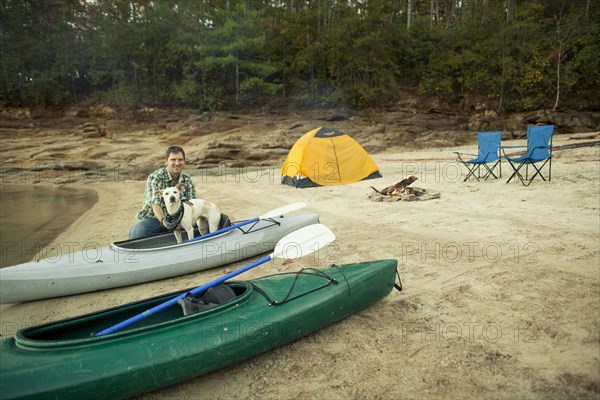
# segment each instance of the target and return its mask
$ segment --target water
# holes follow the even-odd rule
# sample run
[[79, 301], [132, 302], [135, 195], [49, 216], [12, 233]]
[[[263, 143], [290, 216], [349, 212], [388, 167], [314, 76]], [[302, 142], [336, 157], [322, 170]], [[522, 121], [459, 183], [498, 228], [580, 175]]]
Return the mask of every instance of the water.
[[29, 261], [42, 249], [50, 243], [98, 200], [97, 192], [90, 189], [76, 189], [65, 187], [33, 186], [17, 185], [0, 185], [0, 268]]

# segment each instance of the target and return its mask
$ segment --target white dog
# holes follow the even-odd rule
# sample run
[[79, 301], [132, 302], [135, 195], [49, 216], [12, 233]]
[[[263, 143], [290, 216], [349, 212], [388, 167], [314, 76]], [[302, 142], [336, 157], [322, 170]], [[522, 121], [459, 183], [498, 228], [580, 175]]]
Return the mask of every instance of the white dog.
[[[178, 244], [182, 242], [182, 238], [181, 229], [185, 230], [188, 236], [188, 240], [194, 238], [194, 225], [197, 225], [201, 235], [216, 231], [220, 222], [221, 214], [219, 210], [215, 204], [202, 199], [193, 199], [181, 202], [181, 192], [185, 185], [181, 183], [174, 187], [170, 187], [157, 192], [164, 200], [168, 215], [166, 219], [174, 225], [174, 233]], [[183, 215], [181, 210], [183, 206]]]

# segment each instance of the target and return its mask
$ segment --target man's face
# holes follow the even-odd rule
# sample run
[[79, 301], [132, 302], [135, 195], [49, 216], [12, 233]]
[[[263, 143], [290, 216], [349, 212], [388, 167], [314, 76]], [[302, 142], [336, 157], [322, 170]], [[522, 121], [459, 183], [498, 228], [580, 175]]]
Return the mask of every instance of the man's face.
[[185, 159], [183, 153], [170, 153], [168, 157], [165, 162], [168, 172], [173, 175], [178, 176], [181, 172], [185, 164]]

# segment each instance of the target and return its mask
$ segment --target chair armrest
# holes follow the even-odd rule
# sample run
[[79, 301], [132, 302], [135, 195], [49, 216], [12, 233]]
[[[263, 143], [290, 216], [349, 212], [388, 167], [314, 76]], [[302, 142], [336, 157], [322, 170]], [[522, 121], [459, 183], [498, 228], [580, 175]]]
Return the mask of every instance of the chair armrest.
[[454, 154], [461, 155], [476, 156], [478, 155], [476, 154], [472, 154], [468, 153], [456, 152], [457, 151], [453, 152]]
[[506, 149], [514, 149], [523, 148], [527, 148], [527, 146], [500, 146], [500, 148], [499, 148], [502, 154], [501, 157], [506, 158], [508, 157], [506, 151]]

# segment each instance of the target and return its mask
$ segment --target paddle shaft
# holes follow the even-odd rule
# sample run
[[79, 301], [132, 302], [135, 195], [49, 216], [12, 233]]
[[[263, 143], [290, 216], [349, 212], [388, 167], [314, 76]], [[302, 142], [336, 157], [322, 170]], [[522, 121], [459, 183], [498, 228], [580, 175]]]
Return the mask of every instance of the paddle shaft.
[[[290, 256], [287, 251], [289, 245], [293, 245], [298, 251], [291, 258], [298, 258], [311, 253], [335, 240], [335, 236], [331, 230], [322, 224], [312, 224], [299, 229], [287, 235], [278, 242], [275, 246], [275, 251], [271, 254], [260, 259], [190, 291], [194, 295], [202, 292], [248, 270], [275, 258], [290, 258]], [[95, 334], [95, 336], [102, 336], [107, 334], [114, 333], [157, 312], [165, 309], [177, 303], [180, 299], [184, 298], [187, 294], [182, 294], [152, 308], [100, 332]]]
[[219, 235], [234, 229], [250, 224], [255, 223], [262, 219], [267, 219], [271, 218], [304, 208], [306, 204], [302, 202], [297, 202], [272, 210], [264, 215], [248, 220], [233, 224], [228, 227], [223, 228], [214, 232], [210, 233], [194, 238], [187, 240], [187, 242], [202, 240]]
[[233, 224], [229, 226], [210, 233], [205, 234], [198, 237], [187, 240], [186, 242], [190, 242], [195, 241], [202, 240], [219, 235], [232, 230], [249, 224], [258, 222], [261, 219], [257, 217], [252, 219]]
[[177, 303], [181, 299], [185, 298], [188, 292], [195, 296], [196, 295], [222, 283], [231, 278], [258, 266], [272, 260], [272, 255], [267, 255], [256, 261], [222, 276], [214, 280], [183, 294], [175, 297], [148, 310], [95, 334], [96, 337], [114, 333], [139, 321], [145, 318], [163, 310]]

